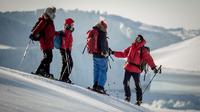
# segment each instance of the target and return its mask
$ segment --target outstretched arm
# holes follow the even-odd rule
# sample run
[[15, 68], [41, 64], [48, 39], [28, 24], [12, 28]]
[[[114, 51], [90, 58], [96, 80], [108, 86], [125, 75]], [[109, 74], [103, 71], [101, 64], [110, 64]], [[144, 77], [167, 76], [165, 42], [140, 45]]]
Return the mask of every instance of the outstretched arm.
[[131, 48], [131, 46], [130, 46], [127, 48], [122, 52], [118, 51], [114, 51], [114, 56], [120, 58], [126, 58], [128, 55], [129, 51]]

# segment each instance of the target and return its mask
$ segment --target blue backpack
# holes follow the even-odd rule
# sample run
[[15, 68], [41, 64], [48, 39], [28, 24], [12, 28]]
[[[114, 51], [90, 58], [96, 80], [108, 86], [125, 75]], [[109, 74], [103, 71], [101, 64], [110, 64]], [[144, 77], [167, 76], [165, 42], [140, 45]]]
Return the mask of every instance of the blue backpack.
[[54, 38], [54, 45], [56, 49], [60, 49], [62, 45], [62, 41], [63, 31], [59, 31], [59, 35], [56, 35]]

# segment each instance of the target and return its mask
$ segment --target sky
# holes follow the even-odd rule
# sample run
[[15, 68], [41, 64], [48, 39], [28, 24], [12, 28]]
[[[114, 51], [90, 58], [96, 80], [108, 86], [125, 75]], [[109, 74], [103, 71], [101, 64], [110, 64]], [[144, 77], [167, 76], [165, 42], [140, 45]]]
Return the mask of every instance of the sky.
[[62, 8], [67, 10], [70, 9], [70, 10], [77, 9], [81, 10], [88, 11], [94, 10], [102, 12], [106, 12], [109, 14], [114, 14], [122, 16], [133, 20], [142, 22], [151, 25], [161, 26], [167, 28], [173, 28], [182, 27], [186, 29], [200, 29], [200, 0], [0, 0], [0, 11], [4, 12], [7, 11], [24, 11], [35, 10], [39, 8], [45, 8], [52, 5], [58, 8]]

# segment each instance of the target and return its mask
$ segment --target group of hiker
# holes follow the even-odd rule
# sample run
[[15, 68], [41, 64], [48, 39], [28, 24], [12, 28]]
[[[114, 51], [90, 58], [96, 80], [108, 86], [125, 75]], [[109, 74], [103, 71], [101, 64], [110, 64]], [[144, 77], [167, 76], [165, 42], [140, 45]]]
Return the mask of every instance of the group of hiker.
[[[125, 100], [130, 102], [131, 98], [130, 79], [132, 76], [135, 82], [136, 92], [136, 104], [139, 105], [142, 103], [142, 91], [140, 83], [140, 73], [142, 72], [141, 63], [147, 63], [155, 73], [158, 73], [158, 70], [149, 52], [149, 49], [145, 47], [146, 42], [143, 36], [139, 34], [130, 46], [123, 51], [113, 51], [110, 47], [109, 49], [107, 33], [108, 25], [105, 20], [101, 20], [92, 28], [87, 33], [87, 41], [86, 45], [88, 53], [93, 55], [93, 84], [92, 89], [100, 93], [104, 93], [106, 92], [104, 88], [107, 79], [108, 63], [108, 58], [111, 54], [118, 58], [128, 58], [124, 66], [125, 72], [123, 83], [124, 87], [125, 95]], [[68, 83], [72, 83], [69, 77], [71, 73], [73, 66], [73, 62], [71, 54], [73, 42], [73, 37], [72, 33], [74, 30], [74, 21], [71, 17], [64, 20], [64, 25], [63, 30], [59, 31], [55, 31], [55, 28], [53, 20], [55, 18], [56, 8], [54, 7], [48, 7], [44, 12], [41, 17], [39, 17], [38, 21], [33, 28], [30, 37], [31, 40], [38, 41], [40, 42], [40, 46], [43, 53], [43, 58], [39, 66], [34, 74], [35, 74], [50, 78], [53, 78], [53, 76], [50, 72], [50, 66], [53, 57], [52, 50], [54, 47], [54, 41], [56, 37], [61, 37], [61, 45], [59, 49], [62, 59], [62, 68], [60, 74], [60, 79], [58, 80]]]

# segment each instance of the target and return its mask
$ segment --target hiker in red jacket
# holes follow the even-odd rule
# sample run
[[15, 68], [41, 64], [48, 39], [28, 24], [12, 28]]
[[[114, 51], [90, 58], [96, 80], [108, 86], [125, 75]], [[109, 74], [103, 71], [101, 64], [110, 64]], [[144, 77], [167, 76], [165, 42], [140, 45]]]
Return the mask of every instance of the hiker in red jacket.
[[68, 83], [72, 83], [72, 82], [69, 77], [71, 73], [73, 66], [73, 62], [71, 54], [73, 39], [72, 33], [74, 30], [74, 20], [71, 18], [67, 18], [65, 21], [64, 26], [64, 30], [59, 32], [62, 37], [62, 42], [60, 50], [61, 55], [62, 59], [62, 69], [60, 75], [60, 81], [62, 81]]
[[130, 102], [131, 98], [130, 83], [130, 79], [132, 75], [133, 78], [135, 83], [136, 91], [136, 95], [137, 99], [136, 104], [139, 105], [142, 103], [142, 91], [140, 83], [141, 63], [143, 61], [147, 62], [147, 63], [156, 74], [158, 71], [154, 62], [150, 54], [149, 53], [148, 48], [147, 50], [144, 46], [146, 43], [142, 35], [138, 35], [136, 38], [135, 42], [131, 43], [133, 44], [127, 48], [122, 52], [116, 51], [111, 51], [111, 54], [114, 54], [115, 57], [122, 58], [127, 58], [127, 61], [124, 66], [125, 71], [124, 82], [123, 80], [125, 95], [125, 100], [129, 102]]
[[32, 30], [32, 32], [30, 36], [30, 39], [35, 41], [39, 41], [40, 43], [41, 50], [43, 51], [43, 58], [38, 68], [34, 74], [41, 75], [45, 77], [53, 78], [53, 76], [54, 75], [50, 74], [50, 64], [52, 61], [53, 56], [52, 51], [53, 47], [54, 49], [54, 44], [53, 42], [55, 33], [55, 29], [54, 25], [53, 20], [55, 17], [56, 8], [54, 7], [48, 7], [44, 12], [41, 17], [39, 17], [38, 21], [35, 25]]

